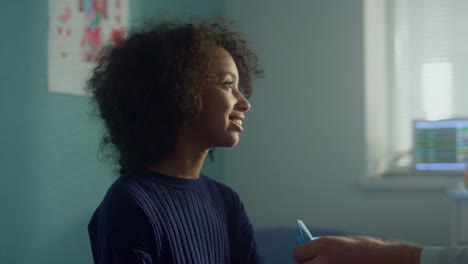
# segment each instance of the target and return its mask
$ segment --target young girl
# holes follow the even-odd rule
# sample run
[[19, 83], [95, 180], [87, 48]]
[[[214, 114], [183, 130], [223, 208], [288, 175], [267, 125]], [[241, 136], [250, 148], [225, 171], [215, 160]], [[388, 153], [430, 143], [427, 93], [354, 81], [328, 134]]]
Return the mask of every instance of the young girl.
[[102, 202], [93, 215], [88, 228], [95, 263], [261, 263], [252, 228], [238, 195], [230, 188], [200, 173], [204, 161], [214, 147], [232, 147], [238, 143], [246, 113], [251, 107], [245, 96], [252, 92], [251, 77], [263, 73], [258, 67], [256, 55], [246, 46], [246, 42], [221, 22], [214, 23], [202, 22], [191, 24], [164, 22], [145, 30], [133, 33], [119, 45], [105, 49], [88, 83], [88, 90], [95, 100], [98, 112], [107, 129], [102, 142], [113, 147], [117, 155], [121, 175], [110, 188]]

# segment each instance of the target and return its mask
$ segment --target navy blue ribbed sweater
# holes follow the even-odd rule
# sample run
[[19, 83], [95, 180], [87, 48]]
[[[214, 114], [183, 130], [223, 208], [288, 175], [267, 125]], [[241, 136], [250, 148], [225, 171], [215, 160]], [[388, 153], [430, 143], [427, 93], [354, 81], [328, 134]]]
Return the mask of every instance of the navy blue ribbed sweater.
[[203, 175], [198, 179], [183, 179], [160, 174], [145, 170], [133, 170], [122, 176], [111, 186], [102, 202], [93, 215], [88, 227], [94, 261], [99, 264], [118, 263], [198, 263], [202, 264], [219, 263], [262, 263], [256, 246], [252, 227], [237, 194], [230, 188]]

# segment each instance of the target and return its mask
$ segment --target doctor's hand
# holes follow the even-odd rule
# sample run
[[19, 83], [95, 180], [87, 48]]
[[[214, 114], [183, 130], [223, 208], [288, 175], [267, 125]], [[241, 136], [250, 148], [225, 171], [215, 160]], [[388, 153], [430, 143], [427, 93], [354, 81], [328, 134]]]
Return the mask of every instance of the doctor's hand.
[[387, 242], [369, 237], [335, 237], [329, 236], [316, 239], [296, 248], [293, 253], [293, 257], [299, 264], [396, 264], [419, 264], [419, 257], [422, 247], [407, 244]]

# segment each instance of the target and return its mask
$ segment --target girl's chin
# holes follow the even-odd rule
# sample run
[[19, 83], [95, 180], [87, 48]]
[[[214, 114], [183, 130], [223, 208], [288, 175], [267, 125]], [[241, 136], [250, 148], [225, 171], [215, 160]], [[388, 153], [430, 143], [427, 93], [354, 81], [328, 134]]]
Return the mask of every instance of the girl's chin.
[[240, 141], [238, 136], [234, 136], [228, 139], [223, 140], [222, 142], [218, 142], [218, 144], [215, 144], [214, 147], [232, 147], [236, 146], [239, 142]]

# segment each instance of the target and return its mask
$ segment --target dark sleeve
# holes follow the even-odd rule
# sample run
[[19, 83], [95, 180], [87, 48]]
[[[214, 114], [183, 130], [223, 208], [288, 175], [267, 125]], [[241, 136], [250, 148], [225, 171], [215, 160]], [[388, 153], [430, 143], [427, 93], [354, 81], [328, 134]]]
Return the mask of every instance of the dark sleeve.
[[232, 210], [233, 214], [231, 219], [235, 220], [230, 227], [231, 231], [230, 237], [231, 249], [231, 263], [240, 263], [253, 264], [264, 263], [258, 251], [254, 235], [254, 231], [252, 226], [249, 220], [245, 210], [243, 204], [240, 200], [237, 194], [234, 193], [232, 202], [233, 206]]
[[[148, 216], [131, 196], [123, 192], [118, 193], [113, 193], [106, 202], [101, 205], [96, 233], [94, 240], [93, 251], [94, 260], [96, 264], [124, 263], [127, 264], [146, 264], [157, 263], [157, 248], [154, 230]], [[90, 236], [93, 241], [92, 235]]]

